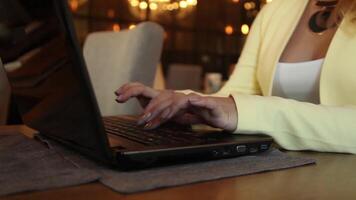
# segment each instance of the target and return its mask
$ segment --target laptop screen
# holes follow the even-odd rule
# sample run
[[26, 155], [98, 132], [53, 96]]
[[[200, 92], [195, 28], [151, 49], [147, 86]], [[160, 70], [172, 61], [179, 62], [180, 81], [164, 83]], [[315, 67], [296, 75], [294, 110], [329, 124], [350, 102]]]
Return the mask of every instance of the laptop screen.
[[25, 124], [51, 137], [68, 142], [81, 148], [98, 153], [106, 150], [107, 139], [104, 134], [100, 116], [82, 57], [74, 36], [68, 10], [64, 0], [14, 0], [4, 1], [0, 0], [0, 57], [3, 63], [12, 91], [12, 97], [16, 102], [19, 111]]

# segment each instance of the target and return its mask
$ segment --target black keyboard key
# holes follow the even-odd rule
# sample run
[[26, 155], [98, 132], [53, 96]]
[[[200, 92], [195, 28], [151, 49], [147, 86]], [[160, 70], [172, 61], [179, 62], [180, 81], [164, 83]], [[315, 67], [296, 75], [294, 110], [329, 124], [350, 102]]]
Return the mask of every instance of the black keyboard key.
[[180, 144], [195, 144], [202, 143], [204, 140], [201, 138], [199, 138], [200, 135], [193, 132], [185, 131], [178, 130], [178, 128], [169, 129], [165, 128], [154, 130], [145, 130], [142, 128], [137, 126], [135, 121], [126, 120], [121, 118], [115, 117], [110, 117], [108, 118], [104, 118], [105, 127], [107, 131], [112, 134], [116, 135], [147, 145], [157, 145]]

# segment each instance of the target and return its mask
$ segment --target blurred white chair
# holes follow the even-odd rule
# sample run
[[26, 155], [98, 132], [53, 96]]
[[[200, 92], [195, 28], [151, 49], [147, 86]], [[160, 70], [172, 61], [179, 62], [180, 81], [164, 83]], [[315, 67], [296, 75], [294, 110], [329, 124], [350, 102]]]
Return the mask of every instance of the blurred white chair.
[[171, 64], [168, 69], [167, 80], [167, 87], [168, 89], [181, 90], [189, 89], [197, 91], [200, 91], [202, 88], [202, 71], [203, 73], [202, 67], [198, 65], [178, 64]]
[[152, 87], [154, 79], [162, 50], [164, 30], [158, 24], [150, 22], [145, 22], [136, 26], [134, 29], [117, 32], [98, 32], [89, 35], [84, 44], [84, 56], [99, 106], [101, 112], [103, 116], [123, 114], [139, 114], [141, 108], [136, 100], [131, 100], [124, 104], [119, 104], [115, 102], [115, 98], [114, 91], [127, 82], [139, 82]]
[[3, 66], [2, 68], [1, 59], [0, 62], [0, 125], [4, 125], [6, 122], [7, 118], [8, 110], [10, 95], [10, 87], [7, 80], [6, 75], [6, 71], [5, 73]]
[[165, 76], [164, 78], [163, 68], [161, 63], [159, 63], [157, 68], [155, 77], [153, 85], [153, 88], [158, 90], [162, 90], [166, 89]]

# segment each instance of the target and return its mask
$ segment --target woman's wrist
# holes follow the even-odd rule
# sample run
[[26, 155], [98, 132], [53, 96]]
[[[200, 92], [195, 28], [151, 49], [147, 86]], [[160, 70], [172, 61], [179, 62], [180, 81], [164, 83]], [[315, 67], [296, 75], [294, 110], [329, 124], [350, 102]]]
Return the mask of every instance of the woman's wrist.
[[233, 132], [237, 129], [238, 119], [238, 112], [236, 104], [234, 98], [231, 96], [230, 96], [226, 98], [225, 110], [227, 115], [227, 122], [224, 128], [224, 130], [231, 132]]

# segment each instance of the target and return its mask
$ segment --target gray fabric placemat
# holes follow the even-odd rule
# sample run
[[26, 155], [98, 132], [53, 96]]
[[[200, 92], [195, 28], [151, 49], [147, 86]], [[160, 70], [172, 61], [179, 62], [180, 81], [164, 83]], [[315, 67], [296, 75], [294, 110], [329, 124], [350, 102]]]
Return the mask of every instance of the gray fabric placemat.
[[48, 144], [49, 149], [37, 141], [28, 139], [21, 135], [13, 135], [9, 136], [0, 136], [0, 195], [12, 194], [27, 191], [42, 190], [60, 187], [77, 185], [91, 182], [97, 180], [116, 191], [123, 193], [132, 193], [167, 187], [218, 179], [283, 169], [301, 166], [314, 163], [316, 162], [312, 159], [289, 156], [275, 149], [258, 155], [241, 157], [236, 158], [164, 167], [128, 172], [113, 170], [90, 160], [78, 154], [63, 147], [55, 142], [46, 140], [40, 137], [41, 141]]
[[181, 185], [230, 177], [233, 177], [252, 174], [269, 171], [278, 170], [300, 166], [314, 163], [314, 160], [287, 156], [278, 150], [275, 149], [269, 152], [256, 156], [250, 156], [231, 159], [226, 159], [218, 161], [213, 161], [162, 168], [158, 169], [144, 170], [136, 173], [128, 172], [120, 172], [120, 173], [110, 170], [99, 171], [104, 175], [100, 182], [116, 191], [124, 193], [129, 193], [145, 191], [158, 188]]
[[252, 174], [276, 170], [291, 168], [315, 163], [315, 159], [288, 156], [288, 155], [276, 149], [272, 149], [269, 151], [261, 154], [220, 160], [203, 162], [156, 168], [137, 171], [126, 172], [114, 170], [99, 165], [75, 153], [64, 148], [56, 143], [50, 142], [55, 150], [56, 149], [67, 159], [71, 160], [78, 165], [84, 168], [94, 170], [101, 174], [100, 182], [115, 191], [122, 193], [132, 193], [167, 187], [175, 186], [225, 178]]
[[76, 166], [70, 161], [66, 160], [59, 154], [55, 151], [47, 148], [37, 141], [27, 138], [22, 135], [0, 135], [0, 196], [22, 192], [31, 191], [42, 190], [67, 186], [79, 185], [80, 184], [92, 182], [98, 180], [100, 176], [96, 171], [94, 171]]

